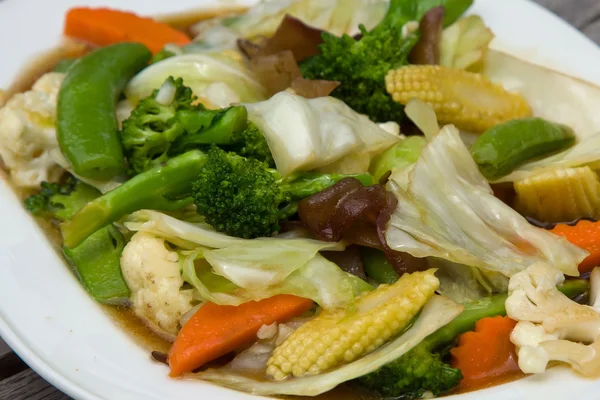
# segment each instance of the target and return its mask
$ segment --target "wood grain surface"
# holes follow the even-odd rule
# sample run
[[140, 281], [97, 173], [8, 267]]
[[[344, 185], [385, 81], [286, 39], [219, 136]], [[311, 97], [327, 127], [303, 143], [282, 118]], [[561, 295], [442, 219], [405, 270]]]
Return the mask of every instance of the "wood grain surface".
[[[31, 370], [11, 352], [7, 345], [0, 340], [0, 400], [66, 400], [70, 398], [57, 390]], [[600, 44], [600, 0], [535, 0], [540, 4], [546, 7], [572, 24], [597, 43]]]

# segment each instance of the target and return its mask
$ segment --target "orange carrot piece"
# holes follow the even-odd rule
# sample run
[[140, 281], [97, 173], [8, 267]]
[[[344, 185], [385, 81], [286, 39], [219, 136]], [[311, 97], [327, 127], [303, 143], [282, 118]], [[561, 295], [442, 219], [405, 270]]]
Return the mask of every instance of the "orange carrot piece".
[[190, 38], [184, 33], [175, 29], [164, 23], [158, 22], [150, 18], [139, 16], [131, 12], [122, 11], [105, 8], [95, 8], [77, 7], [69, 10], [66, 15], [64, 30], [64, 35], [85, 41], [98, 46], [105, 46], [122, 42], [138, 42], [147, 46], [154, 54], [158, 52], [167, 44], [183, 45], [191, 42]]
[[585, 220], [581, 220], [574, 226], [563, 224], [558, 224], [550, 231], [555, 234], [563, 236], [570, 242], [575, 245], [588, 251], [591, 254], [583, 260], [578, 267], [581, 274], [582, 273], [589, 272], [595, 267], [600, 265], [600, 222], [594, 222]]
[[280, 323], [300, 315], [310, 309], [313, 304], [312, 300], [290, 295], [279, 295], [256, 302], [252, 301], [236, 306], [221, 306], [210, 303], [204, 304], [181, 329], [169, 352], [170, 377], [176, 377], [194, 370], [206, 363], [251, 343], [255, 341], [258, 330], [263, 325], [269, 325], [275, 322]]
[[507, 317], [497, 316], [480, 319], [475, 325], [475, 331], [463, 333], [459, 336], [458, 345], [451, 349], [452, 361], [452, 366], [459, 369], [463, 375], [460, 385], [459, 390], [473, 390], [487, 386], [512, 374], [520, 373], [515, 347], [510, 340], [510, 334], [517, 322]]

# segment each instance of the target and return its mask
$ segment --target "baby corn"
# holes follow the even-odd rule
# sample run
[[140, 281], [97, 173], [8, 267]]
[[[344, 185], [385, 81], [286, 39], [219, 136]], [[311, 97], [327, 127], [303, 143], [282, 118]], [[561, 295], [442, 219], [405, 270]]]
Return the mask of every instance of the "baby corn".
[[571, 221], [583, 217], [600, 218], [600, 181], [597, 174], [588, 166], [575, 168], [565, 168], [552, 170], [515, 182], [515, 190], [517, 195], [515, 208], [522, 214], [547, 222], [560, 222]]
[[514, 119], [526, 117], [531, 115], [531, 110], [526, 100], [518, 94], [507, 92], [501, 85], [495, 84], [482, 75], [454, 68], [431, 65], [412, 65], [389, 71], [386, 77], [386, 90], [396, 102], [406, 105], [412, 99], [419, 99], [431, 105], [436, 112], [438, 119], [445, 124], [453, 124], [461, 129], [477, 133], [481, 133], [498, 124]]
[[440, 283], [434, 275], [434, 268], [427, 271], [403, 275], [397, 282], [391, 285], [382, 285], [377, 289], [358, 298], [356, 302], [356, 311], [338, 310], [324, 311], [316, 317], [303, 325], [291, 335], [276, 349], [267, 364], [267, 374], [278, 381], [292, 375], [298, 377], [308, 374], [317, 374], [345, 363], [351, 362], [375, 350], [404, 330], [413, 318], [433, 295]]

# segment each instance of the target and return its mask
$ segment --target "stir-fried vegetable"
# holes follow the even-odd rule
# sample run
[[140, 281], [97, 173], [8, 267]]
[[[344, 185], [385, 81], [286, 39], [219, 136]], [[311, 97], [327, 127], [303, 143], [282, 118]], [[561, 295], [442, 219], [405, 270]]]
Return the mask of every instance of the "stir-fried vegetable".
[[125, 89], [125, 94], [128, 100], [135, 104], [141, 99], [150, 96], [154, 90], [161, 86], [169, 76], [179, 77], [183, 79], [184, 84], [192, 89], [194, 95], [208, 108], [217, 108], [228, 107], [233, 103], [262, 101], [267, 97], [264, 89], [246, 66], [238, 53], [234, 52], [217, 53], [187, 54], [174, 56], [153, 64], [143, 70], [128, 83]]
[[371, 164], [370, 171], [372, 174], [375, 181], [379, 181], [386, 173], [405, 168], [414, 164], [419, 157], [422, 150], [428, 142], [423, 137], [417, 136], [413, 136], [405, 139], [391, 147], [376, 158]]
[[11, 183], [20, 188], [39, 188], [42, 181], [57, 182], [63, 173], [61, 166], [54, 160], [53, 153], [58, 147], [55, 128], [57, 96], [64, 77], [62, 73], [47, 73], [38, 79], [29, 91], [15, 95], [0, 108], [0, 156], [3, 165], [10, 174]]
[[[213, 146], [209, 151], [206, 164], [193, 184], [194, 200], [198, 213], [206, 217], [207, 222], [218, 230], [233, 236], [248, 238], [271, 235], [279, 230], [279, 223], [297, 211], [297, 201], [323, 190], [348, 176], [340, 174], [303, 173], [282, 177], [275, 170], [269, 169], [267, 164], [226, 152]], [[365, 185], [370, 184], [372, 177], [368, 174], [356, 175]]]
[[[146, 65], [152, 55], [144, 45], [136, 43], [119, 43], [107, 47], [101, 48], [85, 56], [70, 68], [58, 94], [57, 117], [57, 131], [60, 148], [77, 174], [87, 178], [106, 180], [125, 173], [125, 168], [122, 147], [119, 138], [116, 114], [116, 102], [128, 80]], [[94, 77], [93, 82], [90, 81], [90, 76]]]
[[510, 173], [520, 165], [531, 159], [567, 148], [573, 144], [575, 140], [573, 133], [570, 129], [540, 118], [515, 119], [502, 124], [495, 125], [480, 136], [470, 149], [471, 155], [478, 165], [481, 172], [488, 180], [495, 180]]
[[563, 222], [572, 221], [582, 218], [600, 218], [600, 177], [588, 166], [574, 168], [561, 168], [549, 170], [513, 183], [517, 195], [515, 203], [515, 208], [524, 215], [546, 222]]
[[273, 160], [268, 146], [263, 135], [254, 125], [248, 124], [246, 108], [240, 106], [217, 110], [206, 110], [202, 105], [193, 105], [195, 98], [189, 88], [184, 86], [181, 78], [175, 80], [171, 77], [150, 96], [140, 101], [129, 117], [124, 121], [121, 139], [130, 167], [134, 173], [140, 173], [164, 163], [172, 157], [192, 149], [205, 147], [213, 143], [234, 151], [243, 156], [251, 157], [272, 164]]
[[[457, 386], [461, 378], [461, 373], [444, 362], [439, 352], [445, 350], [461, 334], [475, 329], [476, 323], [483, 318], [498, 316], [502, 316], [506, 314], [505, 306], [506, 294], [500, 294], [464, 304], [464, 311], [451, 321], [427, 337], [415, 348], [376, 371], [366, 375], [359, 380], [360, 384], [379, 392], [387, 396], [398, 397], [413, 399], [421, 398], [424, 392], [430, 391], [437, 395], [451, 390]], [[570, 297], [576, 297], [584, 293], [588, 288], [588, 282], [580, 279], [566, 282], [558, 289]]]
[[444, 30], [442, 35], [440, 52], [441, 54], [440, 65], [468, 70], [473, 70], [481, 68], [488, 50], [488, 45], [495, 36], [490, 29], [486, 27], [481, 17], [476, 15], [471, 15], [457, 21], [457, 22]]
[[510, 340], [510, 335], [517, 322], [507, 317], [497, 316], [484, 318], [476, 322], [474, 331], [461, 334], [458, 339], [458, 345], [451, 349], [452, 359], [452, 366], [462, 372], [463, 378], [460, 382], [460, 387], [465, 390], [479, 388], [491, 383], [498, 378], [519, 372], [515, 347]]
[[341, 101], [331, 97], [308, 99], [286, 92], [280, 92], [267, 101], [246, 105], [250, 119], [264, 134], [271, 150], [278, 172], [283, 175], [288, 175], [298, 171], [305, 171], [341, 162], [348, 156], [359, 155], [367, 160], [367, 168], [371, 159], [399, 141], [399, 136], [388, 132], [364, 116], [357, 113]]
[[493, 83], [482, 75], [454, 68], [426, 65], [414, 65], [389, 70], [385, 78], [387, 91], [396, 102], [405, 105], [412, 99], [417, 98], [433, 106], [440, 121], [444, 123], [453, 124], [461, 129], [481, 133], [497, 125], [514, 119], [531, 116], [531, 110], [525, 99], [520, 95], [508, 92], [500, 85]]
[[450, 322], [461, 312], [461, 308], [454, 303], [442, 297], [434, 295], [425, 305], [410, 328], [395, 339], [369, 354], [350, 363], [316, 375], [308, 375], [298, 378], [290, 378], [280, 381], [273, 381], [255, 378], [226, 369], [208, 370], [197, 375], [199, 379], [207, 380], [250, 393], [263, 395], [278, 394], [313, 396], [326, 392], [343, 382], [357, 378], [376, 370], [382, 366], [402, 356], [413, 348], [427, 336]]
[[[493, 33], [477, 15], [460, 18], [473, 0], [270, 0], [246, 11], [211, 19], [185, 30], [120, 10], [72, 8], [66, 16], [65, 33], [81, 41], [77, 52], [56, 57], [51, 64], [58, 71], [43, 76], [28, 93], [14, 96], [0, 112], [0, 159], [19, 187], [41, 190], [24, 201], [29, 211], [61, 230], [64, 255], [85, 287], [98, 302], [127, 307], [148, 329], [173, 344], [166, 359], [173, 377], [195, 377], [259, 395], [316, 396], [348, 380], [385, 398], [412, 400], [481, 387], [527, 373], [542, 373], [552, 361], [566, 362], [583, 375], [600, 377], [599, 247], [597, 222], [579, 220], [600, 217], [600, 133], [600, 117], [583, 112], [600, 105], [600, 89], [490, 50]], [[591, 307], [576, 303], [585, 298], [591, 269]], [[199, 36], [190, 44], [189, 32]]]
[[600, 223], [583, 220], [574, 225], [562, 224], [558, 224], [552, 229], [552, 233], [565, 237], [570, 242], [581, 248], [585, 249], [589, 254], [579, 265], [579, 272], [584, 273], [589, 272], [597, 266], [600, 266]]
[[93, 233], [105, 226], [132, 212], [143, 209], [168, 210], [178, 210], [192, 203], [191, 192], [191, 184], [201, 171], [207, 158], [206, 154], [196, 150], [171, 159], [164, 166], [160, 165], [134, 177], [115, 189], [89, 202], [70, 219], [61, 225], [61, 229], [66, 247], [73, 247], [77, 246]]
[[133, 42], [142, 43], [154, 53], [158, 52], [167, 44], [185, 45], [191, 40], [182, 32], [175, 29], [166, 24], [158, 22], [150, 18], [141, 17], [133, 13], [106, 8], [89, 8], [79, 7], [70, 9], [66, 15], [64, 33], [68, 36], [82, 40], [98, 46], [105, 46], [125, 42]]
[[439, 284], [432, 270], [403, 275], [396, 283], [389, 286], [381, 286], [373, 292], [368, 293], [356, 300], [356, 314], [346, 310], [324, 311], [294, 332], [284, 343], [277, 347], [267, 364], [267, 374], [278, 380], [291, 376], [300, 377], [307, 374], [312, 375], [321, 373], [345, 363], [351, 362], [377, 349], [404, 329], [432, 295]]
[[204, 304], [184, 326], [178, 335], [170, 351], [168, 360], [171, 371], [170, 375], [175, 377], [199, 368], [207, 362], [254, 342], [258, 331], [264, 325], [283, 322], [300, 315], [310, 309], [313, 304], [311, 300], [289, 295], [279, 295], [257, 302], [248, 302], [236, 307], [232, 306], [220, 306], [210, 303]]
[[536, 263], [511, 278], [509, 286], [509, 296], [506, 302], [507, 315], [518, 322], [511, 334], [510, 338], [517, 348], [519, 368], [526, 373], [542, 373], [547, 367], [549, 362], [556, 361], [567, 363], [575, 370], [587, 377], [600, 377], [600, 355], [598, 351], [600, 343], [598, 336], [600, 331], [600, 313], [592, 307], [576, 303], [557, 290], [556, 285], [564, 281], [564, 275], [550, 265], [542, 263]]
[[[121, 274], [120, 263], [120, 256], [125, 244], [123, 236], [114, 226], [110, 225], [97, 231], [76, 247], [72, 248], [63, 245], [63, 251], [66, 257], [73, 266], [76, 274], [84, 286], [97, 301], [107, 304], [120, 305], [126, 301], [130, 292]], [[70, 178], [63, 184], [42, 183], [42, 189], [39, 194], [28, 197], [25, 201], [26, 208], [34, 215], [59, 221], [66, 221], [88, 202], [98, 197], [100, 193], [95, 189], [83, 183]]]
[[398, 197], [398, 204], [385, 233], [388, 245], [395, 250], [409, 253], [416, 257], [436, 257], [486, 270], [497, 271], [509, 277], [537, 261], [545, 261], [551, 263], [568, 275], [578, 275], [577, 265], [587, 256], [586, 252], [546, 231], [533, 226], [513, 209], [494, 196], [487, 180], [482, 176], [455, 128], [446, 125], [423, 150], [419, 159], [412, 168], [403, 170], [392, 175], [388, 187]]

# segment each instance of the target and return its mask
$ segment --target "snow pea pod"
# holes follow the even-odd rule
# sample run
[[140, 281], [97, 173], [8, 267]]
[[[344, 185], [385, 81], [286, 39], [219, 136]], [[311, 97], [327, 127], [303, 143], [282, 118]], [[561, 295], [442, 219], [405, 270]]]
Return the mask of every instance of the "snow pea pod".
[[58, 95], [57, 116], [57, 134], [60, 147], [77, 174], [89, 179], [106, 180], [125, 173], [124, 157], [118, 131], [118, 124], [115, 110], [117, 100], [125, 85], [133, 76], [147, 65], [152, 53], [144, 45], [136, 43], [120, 43], [110, 46], [101, 48], [87, 55], [70, 67]]
[[568, 127], [539, 118], [524, 118], [510, 121], [493, 127], [480, 136], [470, 148], [471, 155], [478, 165], [482, 174], [489, 180], [495, 180], [510, 173], [520, 165], [531, 159], [564, 149], [572, 145], [575, 140], [573, 133]]

